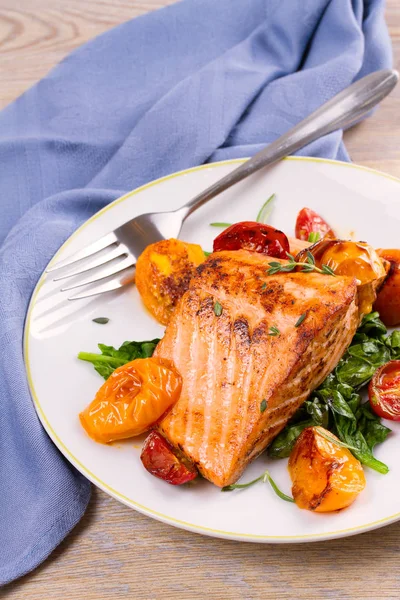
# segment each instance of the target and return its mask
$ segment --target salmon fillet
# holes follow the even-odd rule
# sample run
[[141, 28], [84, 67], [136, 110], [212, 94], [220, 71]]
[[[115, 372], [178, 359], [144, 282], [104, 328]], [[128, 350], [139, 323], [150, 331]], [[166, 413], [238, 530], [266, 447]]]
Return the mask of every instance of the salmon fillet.
[[[281, 430], [308, 396], [334, 368], [352, 339], [358, 324], [356, 279], [348, 277], [337, 277], [315, 273], [281, 273], [270, 276], [265, 273], [272, 258], [242, 250], [214, 253], [197, 270], [188, 290], [180, 300], [166, 329], [165, 336], [157, 346], [155, 355], [173, 361], [184, 379], [180, 398], [159, 424], [159, 429], [172, 445], [181, 450], [194, 462], [203, 476], [219, 487], [235, 483], [249, 463], [260, 454]], [[279, 335], [269, 335], [271, 326], [279, 329]], [[302, 314], [305, 320], [296, 326]], [[219, 316], [219, 304], [223, 310]]]

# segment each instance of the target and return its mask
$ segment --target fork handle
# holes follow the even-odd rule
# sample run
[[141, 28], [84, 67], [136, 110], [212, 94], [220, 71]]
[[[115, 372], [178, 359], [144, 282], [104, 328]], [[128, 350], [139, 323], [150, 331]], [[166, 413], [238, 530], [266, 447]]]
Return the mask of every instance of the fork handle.
[[202, 192], [179, 210], [183, 212], [185, 219], [198, 208], [222, 192], [264, 167], [268, 166], [300, 149], [315, 140], [336, 130], [348, 127], [354, 124], [358, 121], [390, 93], [397, 83], [399, 76], [396, 70], [384, 69], [364, 77], [351, 85], [324, 104], [310, 115], [237, 168]]

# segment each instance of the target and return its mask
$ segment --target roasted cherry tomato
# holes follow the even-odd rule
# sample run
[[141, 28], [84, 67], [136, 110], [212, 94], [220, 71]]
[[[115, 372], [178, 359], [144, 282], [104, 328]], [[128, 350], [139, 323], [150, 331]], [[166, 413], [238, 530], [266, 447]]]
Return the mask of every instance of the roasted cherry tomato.
[[330, 432], [320, 427], [309, 427], [302, 432], [297, 440], [290, 456], [288, 466], [293, 485], [292, 490], [293, 497], [297, 505], [302, 508], [317, 512], [328, 512], [342, 509], [350, 505], [364, 488], [366, 483], [363, 469], [359, 461], [352, 455], [348, 449], [340, 446], [334, 442], [337, 438]]
[[229, 250], [238, 250], [243, 249], [264, 254], [273, 257], [285, 259], [289, 250], [289, 242], [287, 237], [283, 232], [268, 225], [256, 222], [239, 222], [229, 227], [220, 234], [214, 241], [213, 248], [214, 252]]
[[378, 255], [389, 263], [389, 267], [387, 276], [379, 292], [374, 306], [374, 310], [378, 311], [383, 322], [388, 326], [395, 326], [400, 324], [400, 249], [377, 249]]
[[173, 485], [180, 485], [192, 480], [199, 474], [194, 465], [182, 454], [175, 450], [162, 435], [155, 431], [152, 431], [145, 440], [141, 455], [142, 462], [147, 471], [153, 475]]
[[374, 249], [366, 243], [359, 242], [336, 240], [323, 240], [314, 244], [307, 249], [302, 250], [296, 257], [297, 262], [307, 262], [308, 252], [313, 255], [316, 265], [321, 268], [324, 264], [332, 269], [336, 275], [356, 277], [358, 285], [358, 297], [359, 311], [362, 315], [367, 314], [372, 311], [372, 306], [376, 298], [376, 293], [386, 276], [385, 264]]
[[95, 441], [105, 443], [136, 436], [150, 429], [179, 398], [182, 384], [182, 379], [172, 362], [161, 358], [152, 357], [144, 359], [137, 359], [122, 366], [115, 370], [99, 390], [91, 404], [79, 415], [81, 423], [86, 431]]
[[187, 243], [174, 239], [169, 239], [157, 242], [148, 246], [140, 256], [136, 266], [135, 280], [136, 286], [147, 309], [161, 324], [166, 325], [179, 299], [189, 287], [190, 280], [195, 273], [196, 269], [205, 259], [204, 252], [199, 245]]
[[387, 363], [376, 371], [369, 385], [369, 399], [372, 410], [379, 416], [383, 418], [395, 421], [400, 421], [400, 360], [394, 360]]
[[311, 241], [309, 238], [311, 233], [320, 234], [320, 239], [334, 239], [336, 236], [334, 232], [326, 221], [314, 211], [308, 208], [303, 208], [298, 214], [295, 227], [295, 232], [296, 238], [306, 241]]

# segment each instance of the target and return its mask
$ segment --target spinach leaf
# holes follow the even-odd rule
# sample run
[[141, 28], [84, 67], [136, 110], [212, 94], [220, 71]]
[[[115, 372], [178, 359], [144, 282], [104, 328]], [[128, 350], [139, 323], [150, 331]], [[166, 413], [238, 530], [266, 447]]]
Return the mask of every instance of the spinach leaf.
[[285, 458], [289, 456], [298, 437], [305, 428], [315, 425], [313, 419], [296, 423], [290, 424], [274, 439], [268, 450], [269, 456], [276, 458]]
[[355, 394], [354, 393], [354, 389], [349, 385], [342, 383], [337, 383], [336, 386], [337, 389], [341, 394], [346, 401], [350, 401], [352, 399], [353, 395], [356, 395], [358, 398], [358, 394]]
[[372, 340], [352, 346], [348, 349], [348, 354], [353, 357], [358, 358], [378, 368], [390, 360], [391, 356], [390, 350], [383, 342]]
[[371, 449], [368, 445], [361, 431], [357, 426], [356, 422], [334, 413], [334, 417], [336, 432], [340, 440], [358, 449], [353, 451], [353, 453], [360, 462], [385, 475], [389, 470], [387, 466], [373, 456]]
[[385, 341], [386, 345], [389, 349], [391, 353], [391, 359], [396, 360], [400, 359], [400, 331], [396, 330], [395, 330], [388, 337]]
[[370, 381], [376, 369], [376, 367], [356, 357], [354, 357], [347, 354], [341, 360], [335, 370], [335, 373], [338, 383], [346, 384], [356, 389], [358, 389]]
[[317, 392], [319, 398], [321, 398], [332, 411], [349, 419], [356, 420], [355, 416], [350, 408], [348, 404], [342, 395], [338, 390], [332, 389], [324, 389]]
[[137, 358], [147, 358], [152, 356], [159, 339], [152, 339], [154, 340], [140, 342], [130, 341], [126, 341], [117, 349], [112, 346], [108, 346], [103, 344], [98, 344], [100, 354], [94, 353], [81, 352], [77, 355], [79, 359], [92, 363], [96, 371], [105, 379], [109, 377], [115, 369]]
[[357, 393], [352, 393], [351, 397], [348, 401], [348, 403], [349, 407], [355, 415], [358, 409], [361, 404], [361, 396]]
[[389, 428], [381, 424], [379, 417], [372, 412], [368, 404], [362, 404], [357, 412], [358, 423], [357, 424], [359, 429], [362, 433], [369, 448], [372, 451], [377, 444], [384, 442], [391, 431]]
[[369, 340], [361, 343], [350, 346], [347, 352], [341, 360], [335, 370], [334, 375], [340, 383], [357, 389], [369, 382], [376, 370], [378, 368], [388, 362], [391, 358], [391, 352], [389, 347], [383, 342], [379, 340]]
[[369, 337], [377, 337], [387, 334], [387, 328], [380, 319], [378, 312], [372, 312], [363, 317], [362, 323], [358, 329], [358, 334], [365, 334]]
[[312, 400], [308, 400], [304, 403], [304, 407], [307, 413], [312, 419], [314, 424], [327, 428], [329, 419], [329, 410], [327, 405], [320, 402], [318, 398], [314, 397]]

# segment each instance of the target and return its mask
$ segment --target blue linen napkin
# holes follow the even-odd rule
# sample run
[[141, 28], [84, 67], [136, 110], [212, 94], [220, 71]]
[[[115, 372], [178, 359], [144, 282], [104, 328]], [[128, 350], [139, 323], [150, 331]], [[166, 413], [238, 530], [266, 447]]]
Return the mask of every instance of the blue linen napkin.
[[[44, 560], [81, 518], [90, 498], [90, 484], [58, 452], [41, 427], [29, 396], [22, 354], [22, 334], [27, 305], [37, 279], [55, 251], [79, 224], [119, 195], [160, 176], [209, 161], [252, 155], [357, 78], [391, 64], [390, 40], [383, 19], [383, 0], [188, 0], [121, 25], [79, 49], [60, 64], [49, 75], [0, 114], [0, 518], [0, 583], [5, 583], [28, 572]], [[301, 154], [349, 160], [338, 131], [306, 147]]]

